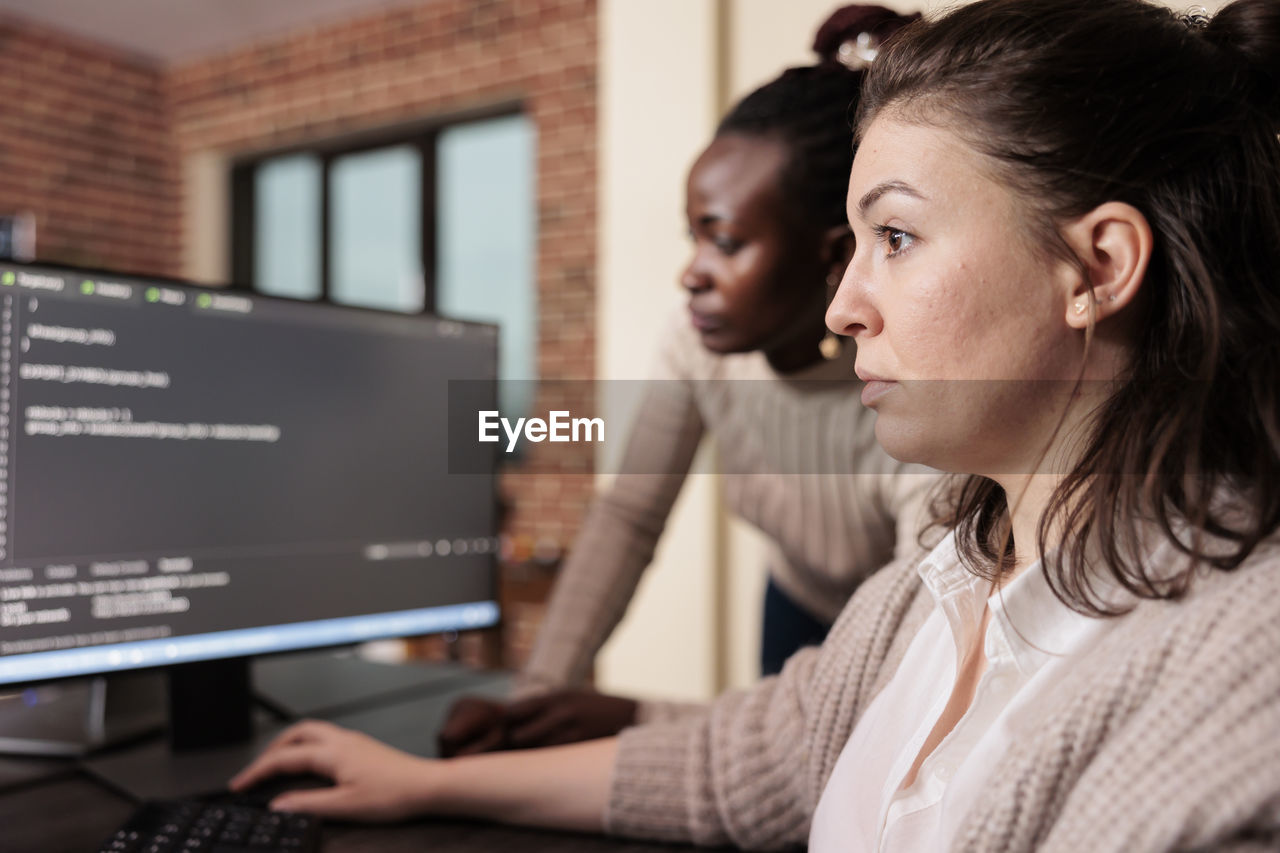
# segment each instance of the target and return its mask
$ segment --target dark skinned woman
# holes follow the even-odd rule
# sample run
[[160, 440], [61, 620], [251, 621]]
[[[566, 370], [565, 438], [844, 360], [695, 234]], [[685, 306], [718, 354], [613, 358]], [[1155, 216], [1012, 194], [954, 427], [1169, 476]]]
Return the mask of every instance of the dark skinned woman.
[[837, 11], [820, 29], [813, 46], [822, 59], [814, 66], [792, 68], [746, 97], [729, 112], [687, 176], [686, 215], [694, 252], [679, 281], [688, 296], [687, 313], [674, 318], [660, 349], [655, 378], [631, 432], [619, 477], [593, 505], [555, 587], [540, 634], [509, 706], [471, 697], [458, 702], [440, 735], [444, 755], [565, 743], [613, 734], [629, 724], [685, 713], [687, 706], [635, 701], [582, 689], [596, 655], [630, 602], [704, 435], [715, 438], [727, 506], [773, 540], [764, 605], [761, 674], [775, 674], [795, 649], [820, 643], [843, 604], [863, 580], [916, 540], [918, 512], [933, 478], [928, 469], [901, 465], [886, 455], [875, 442], [873, 416], [859, 404], [853, 346], [844, 346], [823, 325], [829, 290], [838, 282], [854, 247], [844, 208], [844, 189], [853, 157], [849, 124], [866, 64], [883, 41], [910, 20], [878, 6], [848, 6]]

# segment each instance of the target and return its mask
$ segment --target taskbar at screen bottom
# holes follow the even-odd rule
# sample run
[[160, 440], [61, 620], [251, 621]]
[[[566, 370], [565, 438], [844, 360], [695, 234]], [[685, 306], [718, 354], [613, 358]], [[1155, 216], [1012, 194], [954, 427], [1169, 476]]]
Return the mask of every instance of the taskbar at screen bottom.
[[490, 627], [498, 622], [499, 612], [497, 602], [483, 601], [461, 604], [272, 626], [137, 641], [98, 646], [23, 653], [0, 658], [0, 684], [14, 684], [227, 658], [358, 643], [373, 640]]

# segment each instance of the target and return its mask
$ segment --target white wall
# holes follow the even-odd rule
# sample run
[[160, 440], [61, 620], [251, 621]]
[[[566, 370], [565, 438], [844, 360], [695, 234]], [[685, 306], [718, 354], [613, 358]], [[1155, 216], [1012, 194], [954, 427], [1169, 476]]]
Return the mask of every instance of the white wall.
[[229, 280], [229, 166], [224, 156], [217, 152], [201, 151], [187, 156], [183, 164], [184, 245], [183, 276], [193, 281], [221, 285]]
[[[718, 114], [716, 63], [708, 62], [718, 38], [718, 3], [683, 0], [602, 0], [600, 8], [599, 151], [600, 155], [597, 340], [597, 374], [606, 379], [645, 379], [666, 318], [683, 303], [677, 275], [685, 260], [684, 179], [687, 168], [710, 137]], [[628, 614], [597, 660], [597, 681], [602, 689], [622, 693], [692, 699], [704, 698], [715, 688], [717, 659], [715, 631], [718, 509], [715, 485], [709, 476], [694, 474], [686, 484], [651, 567]]]

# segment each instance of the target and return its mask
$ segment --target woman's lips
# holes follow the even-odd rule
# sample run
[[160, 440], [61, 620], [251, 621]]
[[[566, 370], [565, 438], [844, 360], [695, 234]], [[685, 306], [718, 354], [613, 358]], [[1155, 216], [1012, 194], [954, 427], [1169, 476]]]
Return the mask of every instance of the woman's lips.
[[897, 382], [876, 375], [868, 371], [855, 368], [855, 372], [865, 384], [861, 392], [861, 401], [864, 406], [870, 407], [887, 393], [897, 386]]
[[691, 322], [695, 329], [704, 332], [714, 331], [720, 328], [722, 324], [720, 320], [713, 316], [702, 314], [691, 309], [690, 312]]
[[866, 383], [863, 388], [861, 394], [861, 401], [864, 406], [870, 407], [891, 390], [896, 387], [898, 383], [892, 381], [882, 380], [873, 380]]

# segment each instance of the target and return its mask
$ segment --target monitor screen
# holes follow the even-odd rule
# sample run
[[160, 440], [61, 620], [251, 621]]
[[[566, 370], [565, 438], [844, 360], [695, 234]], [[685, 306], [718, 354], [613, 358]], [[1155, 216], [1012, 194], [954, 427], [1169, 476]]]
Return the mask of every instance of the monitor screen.
[[261, 297], [253, 294], [42, 266], [0, 264], [0, 685], [494, 625], [498, 617], [495, 592], [496, 510], [493, 471], [475, 473], [475, 459], [451, 474], [447, 443], [449, 380], [497, 380], [497, 330], [492, 326]]

